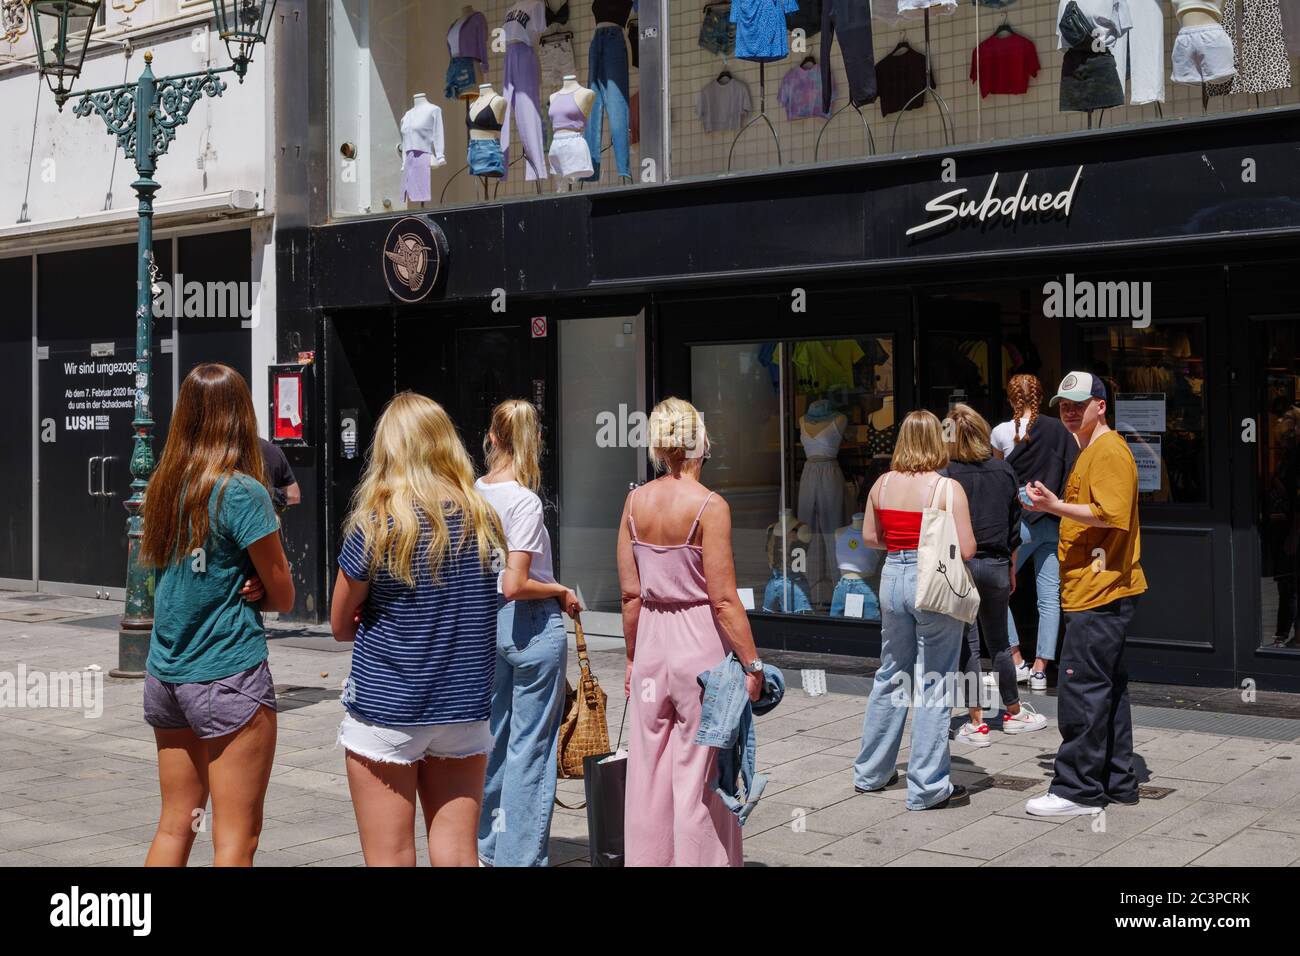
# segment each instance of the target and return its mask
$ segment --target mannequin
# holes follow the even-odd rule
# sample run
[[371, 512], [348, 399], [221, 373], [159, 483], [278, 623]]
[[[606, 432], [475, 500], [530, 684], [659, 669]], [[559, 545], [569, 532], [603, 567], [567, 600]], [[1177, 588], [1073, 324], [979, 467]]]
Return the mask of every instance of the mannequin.
[[881, 555], [878, 551], [867, 546], [861, 537], [865, 514], [860, 512], [853, 514], [850, 525], [837, 530], [835, 537], [836, 559], [842, 575], [835, 589], [830, 612], [832, 616], [846, 616], [847, 595], [859, 593], [863, 597], [862, 616], [864, 620], [880, 620], [879, 603], [876, 594], [866, 579], [877, 571]]
[[461, 9], [461, 16], [450, 25], [447, 38], [450, 60], [446, 76], [445, 95], [448, 99], [472, 100], [476, 97], [475, 86], [486, 79], [488, 66], [487, 38], [488, 34], [486, 17], [468, 4]]
[[564, 76], [561, 88], [550, 96], [548, 111], [554, 135], [548, 156], [550, 172], [571, 182], [591, 175], [593, 171], [592, 157], [584, 133], [595, 99], [595, 92], [581, 86], [573, 73]]
[[445, 165], [443, 120], [441, 108], [430, 102], [426, 94], [421, 92], [414, 95], [412, 108], [401, 119], [401, 142], [398, 148], [403, 170], [402, 190], [406, 203], [419, 202], [421, 206], [432, 198], [430, 173], [432, 168]]
[[501, 132], [506, 111], [506, 100], [496, 92], [490, 83], [480, 84], [478, 97], [470, 103], [467, 113], [467, 124], [469, 131], [468, 161], [471, 175], [500, 178], [505, 174], [504, 154], [501, 145]]
[[1233, 45], [1223, 28], [1222, 0], [1171, 0], [1180, 28], [1172, 52], [1172, 80], [1179, 83], [1200, 84], [1229, 79], [1236, 74]]
[[767, 527], [767, 554], [771, 574], [764, 593], [763, 610], [798, 614], [811, 611], [808, 580], [805, 571], [808, 553], [807, 546], [813, 539], [812, 529], [798, 519], [792, 509], [784, 508], [776, 521]]
[[504, 154], [509, 155], [511, 119], [523, 148], [526, 181], [535, 181], [547, 178], [543, 122], [540, 105], [540, 68], [538, 56], [538, 40], [546, 28], [546, 5], [540, 0], [517, 0], [507, 9], [500, 33], [505, 42], [504, 95], [507, 104], [500, 144]]
[[829, 401], [823, 399], [810, 404], [807, 413], [799, 419], [800, 437], [807, 459], [799, 478], [798, 489], [798, 519], [810, 526], [815, 536], [811, 549], [808, 569], [811, 580], [829, 590], [831, 578], [830, 571], [834, 548], [833, 531], [845, 523], [847, 515], [845, 505], [845, 478], [837, 458], [848, 424], [847, 416], [835, 410]]

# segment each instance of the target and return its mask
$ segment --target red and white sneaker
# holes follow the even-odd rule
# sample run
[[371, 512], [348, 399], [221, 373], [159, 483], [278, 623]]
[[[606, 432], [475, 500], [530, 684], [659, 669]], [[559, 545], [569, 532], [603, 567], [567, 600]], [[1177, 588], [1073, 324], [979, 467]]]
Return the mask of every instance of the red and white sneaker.
[[1025, 733], [1040, 730], [1047, 726], [1047, 718], [1037, 713], [1031, 705], [1021, 701], [1019, 710], [1017, 714], [1003, 713], [1002, 729], [1005, 733], [1012, 734]]
[[968, 720], [955, 735], [957, 740], [973, 747], [980, 748], [987, 747], [991, 744], [989, 727], [985, 722], [976, 725]]

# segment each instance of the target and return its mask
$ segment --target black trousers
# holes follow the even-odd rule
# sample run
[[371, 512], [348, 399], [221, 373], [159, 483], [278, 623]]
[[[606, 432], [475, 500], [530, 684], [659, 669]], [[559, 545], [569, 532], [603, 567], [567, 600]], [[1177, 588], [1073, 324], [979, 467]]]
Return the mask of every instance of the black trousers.
[[1137, 799], [1137, 782], [1134, 768], [1132, 730], [1127, 674], [1122, 659], [1126, 631], [1136, 609], [1136, 597], [1127, 597], [1087, 611], [1067, 612], [1064, 644], [1058, 664], [1058, 722], [1062, 740], [1055, 762], [1055, 778], [1049, 789], [1053, 794], [1088, 806], [1103, 806], [1111, 802], [1131, 802]]
[[820, 63], [824, 111], [829, 113], [831, 102], [831, 45], [833, 37], [838, 34], [841, 53], [849, 85], [849, 98], [855, 107], [875, 102], [878, 93], [871, 24], [870, 0], [823, 0], [821, 28], [822, 33]]

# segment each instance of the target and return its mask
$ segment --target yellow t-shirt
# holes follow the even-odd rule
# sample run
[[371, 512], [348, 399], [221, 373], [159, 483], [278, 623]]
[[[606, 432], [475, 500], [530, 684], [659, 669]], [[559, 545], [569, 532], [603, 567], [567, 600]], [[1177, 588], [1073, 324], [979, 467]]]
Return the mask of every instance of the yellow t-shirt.
[[1061, 518], [1058, 553], [1060, 563], [1061, 605], [1064, 611], [1083, 611], [1146, 591], [1146, 581], [1140, 565], [1140, 537], [1136, 465], [1124, 439], [1111, 430], [1099, 437], [1080, 453], [1066, 483], [1064, 502], [1088, 504], [1094, 515], [1108, 523], [1111, 527], [1091, 527], [1067, 518]]

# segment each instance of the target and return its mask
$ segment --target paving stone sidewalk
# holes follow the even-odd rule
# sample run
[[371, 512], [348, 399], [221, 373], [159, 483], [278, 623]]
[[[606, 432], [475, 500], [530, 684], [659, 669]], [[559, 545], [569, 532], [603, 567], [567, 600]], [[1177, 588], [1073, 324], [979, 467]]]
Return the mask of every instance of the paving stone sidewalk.
[[[902, 783], [880, 794], [855, 795], [850, 767], [858, 749], [865, 698], [841, 693], [809, 698], [791, 674], [791, 689], [781, 707], [758, 722], [759, 769], [770, 776], [765, 795], [744, 829], [745, 858], [751, 866], [979, 866], [983, 865], [1300, 866], [1300, 743], [1136, 727], [1135, 738], [1142, 784], [1159, 797], [1108, 810], [1103, 818], [1047, 820], [1026, 815], [1023, 801], [1047, 789], [1058, 738], [1054, 722], [1041, 732], [1010, 737], [994, 729], [992, 746], [975, 751], [953, 743], [953, 778], [973, 790], [969, 806], [925, 813], [906, 811]], [[134, 866], [142, 863], [157, 822], [158, 800], [153, 732], [142, 720], [141, 683], [107, 678], [117, 656], [117, 631], [104, 625], [121, 606], [78, 597], [33, 601], [12, 592], [0, 592], [0, 674], [78, 672], [97, 664], [104, 676], [102, 715], [88, 718], [80, 709], [0, 707], [0, 866]], [[269, 658], [280, 696], [279, 737], [257, 863], [264, 866], [351, 866], [363, 863], [336, 732], [342, 711], [337, 699], [351, 653], [321, 650], [320, 632], [279, 630]], [[556, 809], [550, 854], [553, 866], [587, 865], [586, 813]], [[622, 651], [613, 648], [592, 651], [593, 666], [609, 695], [613, 737], [622, 717]], [[211, 864], [212, 843], [200, 833], [191, 863]], [[560, 781], [561, 800], [581, 800], [581, 781]], [[908, 759], [906, 735], [899, 765]]]

